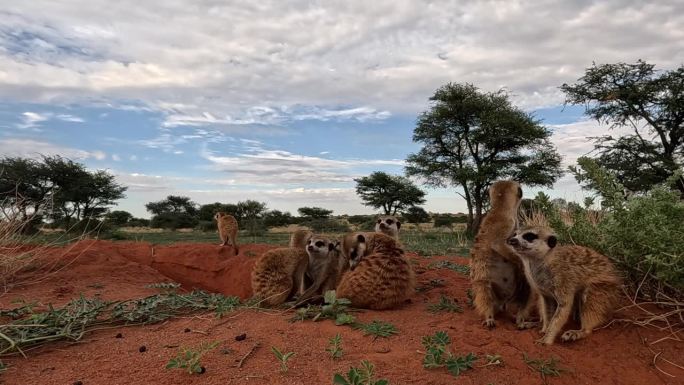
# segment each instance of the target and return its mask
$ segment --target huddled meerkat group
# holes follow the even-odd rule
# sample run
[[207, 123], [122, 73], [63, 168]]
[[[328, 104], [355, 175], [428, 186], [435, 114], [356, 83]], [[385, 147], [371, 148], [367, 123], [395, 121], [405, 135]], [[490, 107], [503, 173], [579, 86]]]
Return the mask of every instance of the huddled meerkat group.
[[[621, 281], [616, 269], [607, 257], [587, 247], [558, 245], [558, 238], [551, 228], [543, 227], [520, 227], [519, 222], [519, 208], [523, 193], [520, 184], [514, 181], [497, 181], [489, 188], [490, 208], [483, 220], [471, 249], [471, 266], [470, 275], [476, 311], [484, 318], [483, 325], [490, 328], [496, 325], [495, 316], [513, 304], [517, 309], [516, 325], [520, 330], [540, 326], [543, 336], [538, 342], [548, 345], [553, 344], [572, 314], [580, 321], [580, 330], [566, 330], [561, 336], [562, 341], [572, 341], [586, 337], [598, 326], [608, 321], [616, 305]], [[399, 241], [400, 222], [395, 216], [384, 215], [377, 218], [374, 232], [357, 232], [348, 234], [339, 241], [316, 234], [308, 230], [298, 230], [291, 234], [289, 247], [271, 250], [263, 254], [256, 262], [251, 276], [254, 295], [267, 305], [274, 306], [295, 298], [300, 305], [330, 290], [336, 290], [338, 298], [346, 298], [357, 308], [386, 309], [398, 306], [408, 299], [415, 287], [415, 274]], [[226, 213], [216, 213], [222, 245], [232, 244], [237, 254], [237, 220]], [[531, 319], [536, 306], [540, 322]]]
[[385, 309], [397, 306], [406, 300], [414, 290], [415, 278], [411, 265], [406, 258], [398, 240], [400, 223], [394, 216], [383, 216], [378, 219], [375, 232], [358, 232], [349, 234], [339, 241], [315, 234], [307, 230], [297, 230], [291, 236], [288, 248], [278, 249], [267, 252], [258, 259], [252, 272], [252, 285], [255, 296], [261, 298], [267, 305], [277, 305], [295, 297], [299, 304], [304, 303], [313, 297], [323, 294], [328, 290], [337, 290], [337, 296], [351, 301], [353, 307], [375, 309]]
[[471, 277], [475, 307], [484, 319], [483, 324], [490, 328], [495, 326], [494, 316], [510, 303], [517, 305], [516, 325], [522, 329], [536, 327], [540, 323], [529, 320], [536, 303], [541, 322], [541, 332], [544, 336], [539, 342], [548, 345], [552, 345], [572, 314], [576, 314], [580, 324], [580, 330], [568, 330], [560, 336], [563, 341], [571, 341], [583, 338], [590, 334], [594, 328], [608, 321], [616, 304], [621, 280], [614, 266], [606, 256], [586, 247], [558, 245], [557, 237], [552, 229], [544, 227], [518, 227], [518, 210], [522, 196], [522, 190], [519, 184], [513, 181], [497, 181], [489, 189], [491, 208], [481, 225], [471, 251]]

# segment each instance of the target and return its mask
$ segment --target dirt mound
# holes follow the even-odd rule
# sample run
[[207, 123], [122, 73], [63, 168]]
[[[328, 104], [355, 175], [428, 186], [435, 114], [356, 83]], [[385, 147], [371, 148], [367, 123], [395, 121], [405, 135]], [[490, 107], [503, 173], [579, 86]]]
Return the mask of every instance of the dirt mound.
[[[478, 316], [467, 304], [468, 278], [448, 268], [430, 269], [429, 264], [442, 260], [465, 264], [466, 259], [437, 257], [427, 259], [411, 254], [418, 276], [418, 291], [404, 307], [388, 311], [368, 311], [355, 314], [359, 322], [380, 320], [394, 324], [400, 334], [375, 340], [347, 326], [336, 326], [332, 321], [290, 323], [293, 312], [239, 310], [219, 320], [212, 315], [191, 315], [155, 325], [116, 328], [94, 332], [78, 344], [56, 343], [27, 353], [28, 359], [17, 357], [2, 360], [10, 366], [0, 379], [7, 384], [70, 384], [80, 381], [84, 384], [331, 384], [334, 372], [344, 373], [365, 358], [375, 364], [377, 377], [389, 379], [390, 384], [543, 384], [540, 373], [530, 369], [523, 360], [523, 353], [532, 358], [558, 358], [562, 376], [548, 378], [549, 384], [684, 384], [684, 371], [667, 363], [664, 359], [680, 364], [684, 344], [669, 339], [650, 345], [665, 335], [650, 328], [638, 328], [629, 324], [617, 324], [598, 331], [584, 341], [547, 347], [534, 344], [539, 335], [537, 330], [517, 331], [512, 320], [500, 318], [496, 330], [484, 329]], [[157, 292], [144, 285], [175, 279], [182, 282], [186, 288], [198, 287], [243, 296], [249, 296], [248, 273], [255, 258], [273, 246], [241, 245], [241, 255], [233, 255], [229, 249], [207, 244], [180, 244], [154, 247], [146, 243], [87, 241], [54, 251], [40, 268], [30, 273], [34, 281], [15, 288], [0, 298], [0, 304], [6, 309], [14, 298], [60, 304], [83, 293], [108, 299], [137, 298]], [[474, 352], [480, 358], [472, 369], [455, 378], [443, 368], [431, 370], [423, 369], [421, 338], [441, 330], [446, 331], [452, 339], [451, 350], [458, 355]], [[220, 345], [202, 358], [207, 373], [192, 376], [184, 372], [163, 369], [169, 359], [176, 355], [179, 346], [193, 346], [216, 340]], [[438, 302], [441, 295], [456, 299], [464, 309], [464, 313], [431, 313], [426, 306]], [[289, 362], [289, 371], [283, 374], [270, 350], [271, 346], [296, 353]], [[344, 355], [338, 360], [331, 360], [327, 354], [328, 338], [341, 333]], [[505, 364], [484, 367], [486, 354], [500, 354]], [[258, 344], [257, 348], [245, 359], [241, 368], [235, 366]], [[658, 369], [652, 364], [655, 353], [659, 353], [656, 362]], [[245, 333], [246, 339], [238, 341], [234, 338]], [[677, 377], [671, 378], [659, 369]], [[114, 338], [120, 332], [124, 338]]]

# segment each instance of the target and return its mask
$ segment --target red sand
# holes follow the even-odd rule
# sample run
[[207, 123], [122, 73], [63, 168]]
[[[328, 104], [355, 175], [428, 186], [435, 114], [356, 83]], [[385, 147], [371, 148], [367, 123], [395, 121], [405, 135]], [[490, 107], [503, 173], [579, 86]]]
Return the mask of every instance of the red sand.
[[[670, 340], [647, 346], [665, 335], [651, 329], [622, 324], [600, 330], [582, 342], [544, 347], [533, 343], [539, 337], [536, 330], [517, 331], [510, 320], [499, 319], [498, 327], [491, 331], [484, 329], [474, 311], [466, 306], [467, 277], [446, 269], [432, 270], [417, 269], [419, 285], [442, 278], [447, 286], [415, 294], [410, 303], [397, 310], [363, 312], [356, 316], [361, 321], [381, 320], [393, 323], [400, 333], [390, 338], [373, 340], [346, 326], [336, 326], [330, 321], [289, 323], [292, 313], [239, 310], [221, 319], [208, 315], [190, 315], [157, 325], [112, 328], [88, 335], [79, 344], [57, 343], [29, 352], [29, 358], [3, 358], [10, 368], [0, 376], [3, 384], [53, 384], [68, 385], [80, 380], [84, 384], [331, 384], [334, 372], [346, 372], [350, 365], [358, 366], [362, 359], [375, 363], [377, 377], [390, 379], [390, 384], [542, 384], [541, 376], [527, 367], [522, 359], [523, 352], [534, 358], [557, 357], [565, 371], [560, 377], [547, 379], [550, 384], [684, 384], [684, 371], [665, 362], [662, 358], [681, 364], [684, 345]], [[240, 255], [234, 256], [231, 249], [207, 244], [181, 244], [153, 247], [146, 243], [83, 241], [66, 251], [57, 248], [46, 260], [54, 269], [48, 276], [41, 270], [32, 272], [40, 281], [15, 288], [0, 298], [0, 306], [7, 309], [15, 299], [62, 304], [83, 293], [87, 296], [99, 295], [105, 299], [125, 299], [142, 297], [157, 292], [144, 285], [172, 280], [181, 282], [185, 288], [197, 287], [245, 298], [250, 297], [249, 273], [255, 258], [274, 246], [241, 244]], [[487, 354], [500, 354], [505, 366], [478, 367], [455, 378], [442, 369], [428, 370], [422, 368], [421, 337], [440, 330], [446, 330], [452, 338], [452, 350], [459, 354], [473, 352], [481, 357]], [[176, 353], [178, 345], [195, 346], [208, 341], [221, 341], [218, 348], [206, 354], [202, 361], [208, 372], [202, 375], [190, 375], [184, 372], [163, 368]], [[466, 308], [465, 313], [433, 314], [426, 311], [426, 305], [438, 301], [440, 294], [455, 298]], [[340, 360], [331, 361], [325, 351], [328, 339], [338, 333], [342, 334], [344, 355]], [[271, 346], [297, 353], [290, 360], [288, 373], [279, 373], [279, 366], [270, 350]], [[257, 343], [261, 345], [238, 370], [235, 363]], [[412, 256], [422, 266], [444, 258]], [[668, 377], [652, 365], [654, 353], [661, 352], [657, 367], [677, 377]], [[247, 340], [237, 342], [235, 336], [247, 333]], [[139, 347], [144, 345], [148, 350], [140, 354]], [[187, 327], [198, 332], [183, 333]], [[125, 338], [113, 338], [120, 332]], [[485, 364], [481, 358], [475, 365]]]

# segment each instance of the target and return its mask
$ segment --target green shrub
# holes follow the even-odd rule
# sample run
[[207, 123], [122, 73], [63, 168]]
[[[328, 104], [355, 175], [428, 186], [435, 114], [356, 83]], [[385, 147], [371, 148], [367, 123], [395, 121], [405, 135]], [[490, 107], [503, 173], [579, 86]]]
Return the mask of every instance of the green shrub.
[[571, 204], [563, 209], [537, 198], [538, 205], [543, 211], [550, 225], [557, 232], [562, 243], [572, 243], [590, 247], [610, 257], [624, 273], [628, 285], [635, 287], [643, 282], [641, 294], [651, 296], [664, 290], [680, 298], [684, 292], [684, 203], [676, 192], [663, 185], [655, 188], [646, 194], [626, 197], [621, 193], [621, 187], [616, 181], [604, 178], [605, 174], [599, 174], [605, 179], [597, 178], [605, 210], [598, 211]]
[[200, 220], [197, 225], [196, 228], [197, 230], [205, 232], [214, 232], [217, 230], [217, 226], [216, 222], [212, 220], [213, 221]]

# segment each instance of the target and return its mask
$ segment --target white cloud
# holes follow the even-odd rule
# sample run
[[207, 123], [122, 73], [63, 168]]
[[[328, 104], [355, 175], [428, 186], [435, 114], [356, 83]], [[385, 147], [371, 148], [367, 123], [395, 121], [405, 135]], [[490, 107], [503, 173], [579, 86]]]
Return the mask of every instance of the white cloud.
[[610, 135], [619, 136], [631, 133], [631, 129], [623, 128], [609, 129], [608, 125], [601, 125], [594, 120], [582, 120], [574, 123], [554, 125], [549, 126], [553, 131], [551, 140], [555, 145], [559, 153], [563, 156], [563, 160], [562, 164], [567, 168], [568, 165], [576, 164], [577, 158], [588, 154], [594, 150], [594, 142], [589, 138]]
[[78, 160], [92, 159], [103, 160], [107, 157], [105, 152], [97, 150], [93, 151], [88, 151], [60, 146], [44, 141], [29, 139], [12, 138], [0, 139], [0, 156], [13, 156], [33, 158], [39, 158], [43, 155], [47, 156], [58, 155], [71, 159]]
[[252, 146], [245, 152], [229, 156], [221, 156], [206, 148], [201, 152], [201, 156], [210, 162], [213, 169], [225, 173], [231, 180], [244, 185], [255, 185], [304, 184], [317, 185], [333, 183], [351, 183], [355, 177], [361, 176], [354, 172], [354, 168], [372, 165], [381, 166], [404, 166], [404, 160], [396, 159], [345, 159], [339, 160], [296, 154], [287, 151], [266, 149], [262, 147], [261, 142], [249, 141]]
[[131, 155], [129, 158], [129, 160], [133, 161], [137, 161], [138, 159], [139, 158], [135, 155]]
[[37, 129], [41, 124], [43, 122], [54, 119], [63, 121], [80, 123], [85, 121], [81, 118], [73, 115], [67, 114], [56, 114], [48, 112], [44, 113], [40, 113], [28, 111], [21, 114], [21, 118], [22, 122], [16, 125], [19, 129]]
[[117, 161], [117, 162], [120, 161], [121, 161], [121, 160], [120, 156], [116, 154], [112, 154], [112, 160]]
[[168, 113], [167, 125], [245, 124], [280, 119], [279, 114], [290, 114], [287, 119], [383, 119], [392, 114], [414, 114], [427, 106], [427, 99], [437, 87], [449, 81], [470, 82], [490, 91], [506, 87], [514, 93], [516, 102], [528, 108], [545, 105], [556, 105], [563, 100], [558, 85], [576, 80], [592, 62], [632, 61], [641, 58], [669, 69], [684, 62], [684, 3], [678, 0], [651, 2], [613, 0], [590, 2], [582, 0], [457, 2], [390, 1], [294, 2], [269, 1], [265, 3], [197, 1], [189, 8], [185, 2], [167, 2], [162, 5], [126, 0], [106, 13], [92, 12], [109, 4], [102, 0], [65, 2], [39, 1], [7, 3], [1, 16], [0, 50], [0, 97], [23, 101], [60, 103], [129, 100], [141, 102], [130, 107], [160, 110]]

